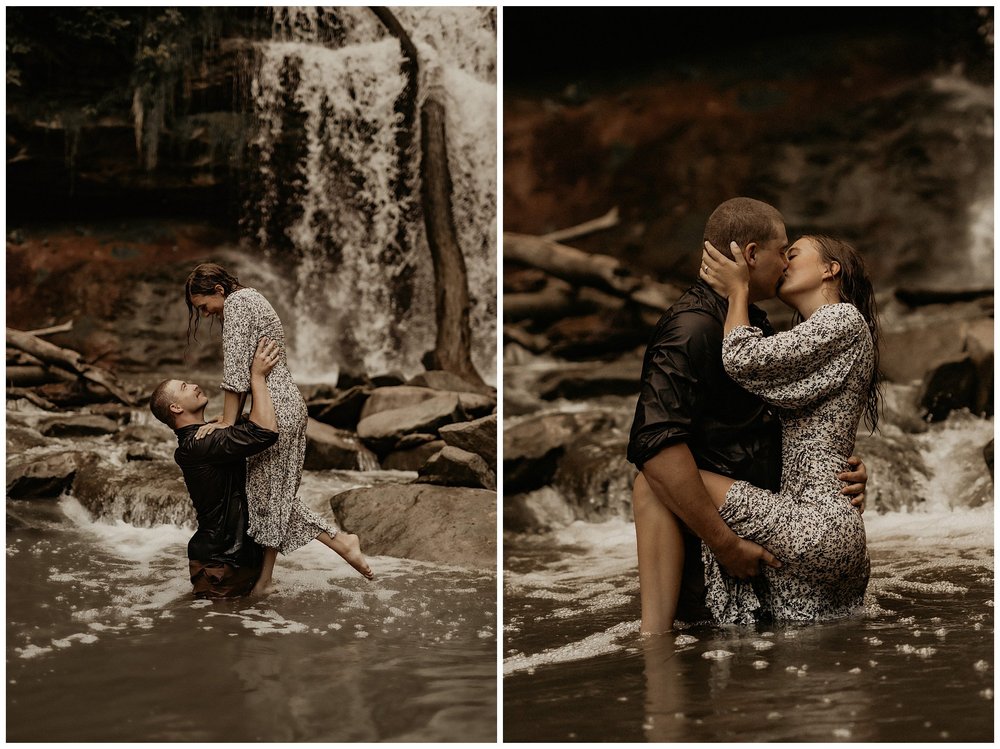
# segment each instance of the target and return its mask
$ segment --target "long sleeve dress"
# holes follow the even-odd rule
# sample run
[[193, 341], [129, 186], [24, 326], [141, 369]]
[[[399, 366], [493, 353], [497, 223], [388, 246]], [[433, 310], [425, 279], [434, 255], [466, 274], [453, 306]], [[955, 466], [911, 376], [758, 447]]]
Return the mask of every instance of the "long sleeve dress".
[[306, 448], [307, 407], [287, 367], [284, 332], [279, 318], [267, 300], [255, 289], [244, 288], [227, 295], [224, 305], [223, 324], [224, 372], [221, 388], [236, 393], [250, 392], [250, 368], [259, 338], [266, 335], [281, 346], [279, 361], [267, 376], [267, 385], [275, 407], [279, 437], [275, 445], [248, 459], [246, 489], [249, 513], [249, 534], [260, 544], [287, 554], [304, 545], [324, 531], [333, 536], [337, 531], [318, 514], [308, 509], [297, 496]]
[[774, 493], [737, 480], [730, 489], [719, 513], [736, 534], [764, 546], [784, 563], [779, 570], [764, 566], [763, 576], [743, 582], [726, 574], [706, 546], [701, 549], [705, 566], [706, 602], [717, 623], [750, 624], [760, 620], [796, 621], [845, 616], [861, 606], [869, 577], [870, 564], [862, 515], [851, 505], [836, 475], [847, 468], [847, 458], [852, 454], [858, 424], [864, 409], [874, 363], [874, 350], [870, 330], [858, 309], [849, 303], [822, 306], [810, 318], [789, 331], [764, 337], [759, 329], [744, 325], [731, 331], [723, 340], [723, 363], [728, 374], [742, 386], [777, 407], [782, 422], [782, 478], [780, 492]]

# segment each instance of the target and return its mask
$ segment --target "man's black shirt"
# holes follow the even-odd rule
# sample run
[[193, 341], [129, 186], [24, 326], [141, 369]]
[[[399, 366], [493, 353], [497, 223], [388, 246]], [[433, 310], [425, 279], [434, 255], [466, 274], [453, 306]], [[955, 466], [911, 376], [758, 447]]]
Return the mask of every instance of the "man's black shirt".
[[200, 424], [189, 425], [176, 430], [178, 445], [174, 456], [183, 473], [185, 482], [197, 514], [198, 529], [188, 543], [188, 558], [204, 562], [216, 561], [238, 566], [259, 566], [262, 558], [262, 548], [247, 535], [246, 458], [267, 449], [277, 441], [278, 434], [248, 420], [239, 424], [215, 431], [200, 440], [194, 438]]
[[[687, 443], [699, 468], [749, 482], [761, 488], [779, 490], [781, 469], [780, 426], [763, 401], [740, 387], [725, 373], [721, 353], [728, 302], [700, 280], [684, 294], [660, 319], [645, 352], [640, 393], [630, 434], [627, 459], [641, 469], [645, 462], [669, 445], [679, 442]], [[750, 323], [769, 335], [773, 333], [765, 313], [754, 305], [749, 306]]]

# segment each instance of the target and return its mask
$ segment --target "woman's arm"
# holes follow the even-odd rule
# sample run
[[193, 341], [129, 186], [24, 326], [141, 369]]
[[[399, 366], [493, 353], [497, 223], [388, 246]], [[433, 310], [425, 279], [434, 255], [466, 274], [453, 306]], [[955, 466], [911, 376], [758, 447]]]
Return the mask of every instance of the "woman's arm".
[[222, 421], [228, 425], [232, 425], [236, 423], [244, 408], [247, 395], [246, 393], [237, 393], [226, 390], [224, 393], [224, 403]]

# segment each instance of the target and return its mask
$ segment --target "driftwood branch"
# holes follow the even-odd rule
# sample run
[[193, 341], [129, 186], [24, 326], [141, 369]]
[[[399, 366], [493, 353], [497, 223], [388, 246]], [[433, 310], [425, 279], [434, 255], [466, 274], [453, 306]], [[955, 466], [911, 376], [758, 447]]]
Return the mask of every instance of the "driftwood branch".
[[27, 353], [53, 368], [66, 370], [103, 387], [117, 399], [130, 406], [134, 405], [132, 398], [119, 383], [111, 371], [86, 363], [79, 352], [59, 347], [44, 340], [28, 332], [6, 328], [6, 345]]
[[541, 237], [505, 232], [503, 236], [503, 257], [505, 261], [511, 261], [539, 269], [579, 286], [590, 286], [662, 312], [677, 300], [683, 292], [679, 287], [654, 281], [648, 277], [635, 275], [616, 259], [610, 256], [588, 253]]
[[616, 226], [619, 222], [619, 212], [617, 206], [601, 217], [576, 225], [542, 235], [542, 239], [556, 242], [560, 242], [581, 237], [599, 231]]
[[58, 325], [40, 329], [26, 331], [28, 334], [40, 337], [53, 334], [72, 331], [74, 323], [73, 319]]

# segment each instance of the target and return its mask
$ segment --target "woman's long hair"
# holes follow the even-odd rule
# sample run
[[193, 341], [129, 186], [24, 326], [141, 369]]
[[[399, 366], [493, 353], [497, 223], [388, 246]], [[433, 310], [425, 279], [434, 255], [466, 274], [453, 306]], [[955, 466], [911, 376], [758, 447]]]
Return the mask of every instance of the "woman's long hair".
[[814, 235], [805, 237], [814, 243], [825, 263], [837, 262], [840, 266], [839, 281], [839, 292], [840, 300], [854, 305], [862, 315], [868, 326], [872, 339], [874, 350], [874, 366], [867, 395], [865, 411], [865, 422], [872, 434], [878, 427], [880, 405], [883, 396], [882, 389], [883, 375], [879, 367], [880, 358], [881, 334], [874, 290], [862, 257], [856, 249], [846, 242], [822, 235]]
[[187, 336], [189, 346], [191, 340], [196, 338], [200, 317], [199, 313], [192, 300], [193, 295], [212, 295], [216, 293], [215, 285], [220, 285], [223, 289], [223, 295], [227, 296], [234, 291], [242, 288], [237, 277], [231, 274], [223, 266], [213, 263], [204, 263], [197, 266], [188, 277], [185, 283], [185, 299], [189, 312]]

